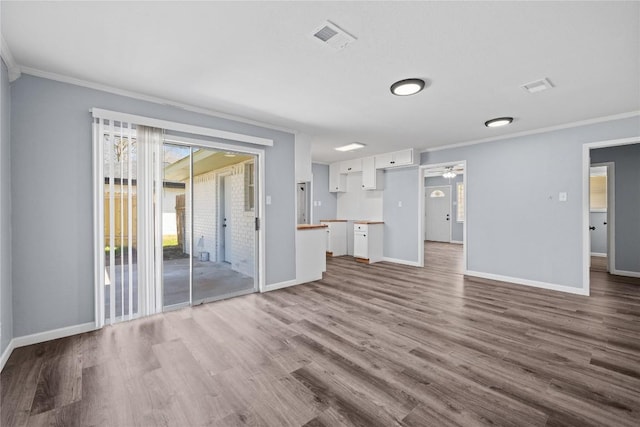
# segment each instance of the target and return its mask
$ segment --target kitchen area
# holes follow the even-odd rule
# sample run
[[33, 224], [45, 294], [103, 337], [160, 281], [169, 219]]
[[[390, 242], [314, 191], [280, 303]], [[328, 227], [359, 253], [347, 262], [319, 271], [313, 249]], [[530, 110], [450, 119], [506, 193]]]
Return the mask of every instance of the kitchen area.
[[[326, 227], [326, 255], [330, 257], [347, 256], [353, 257], [356, 262], [370, 264], [384, 260], [385, 223], [384, 218], [385, 172], [391, 169], [411, 167], [418, 164], [413, 148], [395, 152], [332, 163], [328, 165], [314, 165], [314, 191], [312, 199], [309, 203], [314, 212], [310, 215], [314, 222]], [[322, 209], [322, 198], [331, 201], [335, 200], [335, 208]]]

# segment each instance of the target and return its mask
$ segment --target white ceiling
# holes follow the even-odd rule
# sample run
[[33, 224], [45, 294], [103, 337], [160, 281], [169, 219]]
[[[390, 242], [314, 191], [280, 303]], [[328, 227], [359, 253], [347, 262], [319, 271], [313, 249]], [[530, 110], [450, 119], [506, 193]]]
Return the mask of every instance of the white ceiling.
[[[73, 77], [290, 128], [311, 135], [313, 160], [328, 162], [410, 147], [423, 149], [527, 131], [577, 121], [640, 110], [640, 2], [326, 2], [15, 2], [2, 0], [2, 33], [17, 62], [22, 66]], [[322, 45], [311, 37], [311, 32], [328, 19], [354, 35], [358, 40], [339, 52]], [[427, 78], [431, 85], [416, 96], [395, 98], [388, 89], [392, 82], [409, 77]], [[547, 76], [556, 88], [535, 94], [526, 93], [520, 85]], [[516, 118], [507, 128], [487, 129], [483, 123], [489, 118], [508, 115]], [[351, 153], [338, 153], [332, 148], [355, 141], [365, 143], [368, 147]]]

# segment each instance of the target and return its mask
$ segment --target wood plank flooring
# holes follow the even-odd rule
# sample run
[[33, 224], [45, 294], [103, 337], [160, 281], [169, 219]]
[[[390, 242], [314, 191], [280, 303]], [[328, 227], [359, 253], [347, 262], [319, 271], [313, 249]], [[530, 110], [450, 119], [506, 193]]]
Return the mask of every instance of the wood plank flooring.
[[85, 334], [14, 350], [1, 375], [1, 426], [242, 426], [464, 426], [487, 425], [516, 426], [640, 426], [640, 284], [631, 280], [615, 279], [603, 272], [592, 272], [592, 297], [583, 297], [513, 285], [476, 283], [462, 277], [462, 246], [432, 243], [426, 244], [427, 269], [384, 263], [362, 265], [347, 257], [330, 258], [324, 280], [264, 294], [255, 294], [163, 314]]

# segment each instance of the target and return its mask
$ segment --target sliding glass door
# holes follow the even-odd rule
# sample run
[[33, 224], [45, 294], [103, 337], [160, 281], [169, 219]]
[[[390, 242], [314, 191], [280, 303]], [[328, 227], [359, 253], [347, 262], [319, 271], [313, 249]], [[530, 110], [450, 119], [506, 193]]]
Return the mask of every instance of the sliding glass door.
[[256, 258], [256, 177], [256, 156], [235, 152], [165, 143], [163, 147], [164, 156], [163, 187], [163, 291], [165, 308], [189, 304], [197, 304], [257, 291]]
[[162, 129], [95, 116], [93, 126], [94, 210], [95, 316], [97, 327], [116, 322], [154, 314], [164, 310], [241, 295], [257, 291], [260, 278], [258, 223], [259, 166], [263, 161], [264, 150], [218, 143], [185, 139], [170, 139]]

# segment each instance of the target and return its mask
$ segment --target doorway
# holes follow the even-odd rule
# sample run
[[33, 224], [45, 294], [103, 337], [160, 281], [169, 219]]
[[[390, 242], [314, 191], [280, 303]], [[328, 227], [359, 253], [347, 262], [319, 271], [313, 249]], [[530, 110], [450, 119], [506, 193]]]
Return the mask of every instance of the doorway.
[[615, 164], [611, 162], [604, 163], [592, 164], [590, 168], [590, 176], [589, 181], [590, 185], [589, 198], [589, 221], [591, 257], [591, 270], [609, 272], [610, 270], [610, 261], [615, 254], [610, 254], [610, 249], [615, 246], [611, 241], [614, 235], [608, 231], [614, 226], [614, 190], [613, 185]]
[[[466, 217], [467, 197], [466, 186], [467, 182], [466, 169], [466, 160], [421, 166], [420, 170], [419, 203], [420, 208], [419, 225], [420, 244], [419, 249], [421, 267], [435, 259], [434, 255], [440, 258], [446, 253], [457, 254], [455, 257], [457, 261], [451, 267], [461, 272], [466, 271], [467, 262], [466, 255]], [[425, 254], [432, 258], [427, 260]]]
[[[638, 225], [638, 207], [640, 203], [640, 188], [637, 184], [640, 179], [640, 136], [622, 139], [583, 144], [583, 290], [589, 294], [591, 274], [609, 274], [634, 278], [640, 278], [640, 229]], [[597, 232], [607, 233], [605, 238]]]

